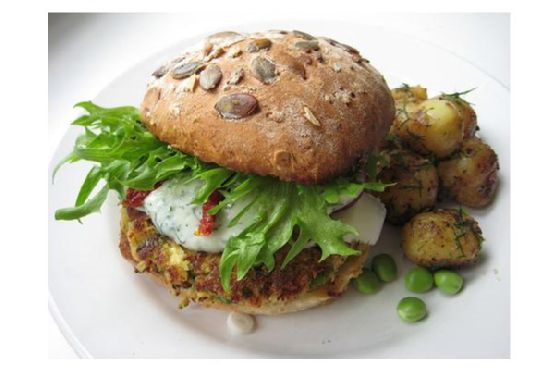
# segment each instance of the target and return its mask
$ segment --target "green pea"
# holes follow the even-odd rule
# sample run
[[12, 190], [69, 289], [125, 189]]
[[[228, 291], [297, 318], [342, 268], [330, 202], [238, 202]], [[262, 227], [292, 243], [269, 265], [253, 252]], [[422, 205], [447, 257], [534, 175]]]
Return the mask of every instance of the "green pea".
[[405, 276], [405, 285], [408, 290], [415, 293], [423, 293], [429, 291], [433, 287], [434, 283], [433, 276], [426, 268], [418, 266], [409, 271]]
[[434, 273], [434, 281], [436, 286], [444, 293], [450, 295], [454, 295], [461, 291], [463, 284], [463, 277], [459, 273], [451, 271], [445, 270], [441, 270]]
[[365, 269], [355, 280], [355, 285], [358, 291], [364, 294], [375, 294], [379, 290], [381, 285], [379, 280], [375, 273], [369, 270]]
[[403, 321], [410, 322], [416, 322], [422, 320], [427, 314], [427, 310], [425, 302], [419, 298], [415, 297], [404, 297], [399, 303], [397, 307], [397, 311], [398, 315]]
[[372, 269], [376, 274], [381, 281], [386, 282], [390, 282], [394, 280], [397, 276], [397, 267], [395, 262], [391, 256], [387, 254], [379, 254], [372, 259], [371, 265]]

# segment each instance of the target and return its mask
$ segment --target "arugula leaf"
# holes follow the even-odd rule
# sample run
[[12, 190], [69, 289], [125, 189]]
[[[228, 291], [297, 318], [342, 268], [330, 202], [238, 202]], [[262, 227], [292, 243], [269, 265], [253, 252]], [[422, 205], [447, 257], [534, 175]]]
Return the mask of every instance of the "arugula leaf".
[[[322, 252], [321, 259], [323, 260], [334, 254], [345, 256], [360, 254], [357, 250], [351, 248], [343, 239], [348, 234], [357, 235], [357, 231], [351, 226], [331, 218], [328, 213], [325, 193], [336, 194], [352, 187], [340, 180], [336, 185], [330, 184], [323, 188], [316, 186], [311, 187], [282, 182], [272, 179], [253, 175], [230, 191], [223, 202], [229, 199], [237, 200], [246, 197], [254, 199], [249, 204], [249, 213], [255, 215], [245, 230], [237, 236], [230, 238], [220, 261], [220, 275], [222, 284], [225, 290], [229, 290], [233, 271], [236, 267], [236, 279], [241, 280], [253, 266], [263, 264], [271, 271], [274, 267], [274, 253], [291, 241], [296, 228], [299, 232], [295, 240], [281, 266], [283, 268], [298, 255], [310, 240], [314, 240]], [[239, 213], [235, 219], [243, 217], [246, 213]], [[250, 187], [244, 186], [249, 181]]]
[[232, 172], [224, 168], [218, 167], [198, 172], [190, 181], [197, 179], [202, 179], [205, 183], [198, 191], [193, 200], [193, 203], [198, 204], [205, 203], [214, 190], [222, 187], [223, 183], [231, 176]]
[[71, 152], [58, 163], [54, 168], [52, 174], [52, 183], [54, 183], [54, 180], [56, 175], [59, 170], [64, 164], [73, 162], [79, 159], [73, 154], [75, 153]]
[[[128, 187], [143, 190], [149, 190], [154, 188], [157, 183], [191, 168], [203, 169], [208, 166], [201, 163], [191, 156], [173, 149], [153, 136], [141, 123], [138, 110], [133, 107], [102, 108], [91, 102], [82, 102], [75, 105], [86, 110], [87, 114], [76, 119], [72, 124], [85, 127], [85, 132], [76, 139], [73, 151], [60, 162], [54, 169], [55, 174], [64, 163], [86, 160], [98, 163], [86, 176], [73, 208], [67, 208], [56, 213], [61, 219], [66, 220], [78, 219], [98, 210], [94, 206], [106, 198], [95, 198], [95, 203], [90, 196], [96, 185], [103, 181], [107, 190], [111, 189], [116, 191], [122, 199], [125, 195], [125, 191]], [[90, 206], [84, 208], [85, 203]], [[203, 190], [209, 192], [209, 188]]]
[[[55, 167], [54, 174], [65, 163], [87, 160], [96, 163], [85, 178], [73, 207], [58, 210], [55, 214], [56, 220], [75, 220], [98, 211], [107, 197], [108, 190], [115, 190], [122, 200], [125, 196], [127, 188], [150, 190], [158, 183], [178, 174], [185, 174], [184, 181], [202, 180], [203, 184], [196, 193], [193, 202], [201, 205], [217, 189], [223, 196], [223, 200], [208, 212], [215, 215], [224, 207], [230, 206], [240, 201], [243, 207], [225, 227], [232, 227], [245, 218], [245, 228], [237, 235], [230, 238], [221, 256], [219, 268], [222, 286], [229, 291], [233, 273], [239, 281], [255, 266], [263, 265], [270, 271], [275, 268], [274, 254], [280, 249], [289, 245], [288, 254], [279, 268], [283, 268], [300, 253], [309, 241], [314, 241], [321, 250], [321, 260], [333, 255], [346, 256], [360, 254], [343, 240], [347, 234], [357, 235], [357, 231], [351, 226], [330, 218], [328, 206], [336, 204], [346, 198], [354, 197], [364, 190], [382, 191], [388, 185], [375, 181], [377, 159], [371, 158], [366, 168], [371, 178], [371, 182], [360, 182], [351, 177], [341, 177], [326, 185], [314, 186], [302, 186], [252, 174], [235, 173], [219, 166], [205, 163], [192, 156], [176, 150], [159, 140], [142, 125], [138, 110], [132, 107], [103, 108], [89, 101], [75, 104], [87, 112], [72, 123], [84, 127], [84, 133], [76, 139], [73, 151]], [[92, 197], [93, 192], [102, 182], [101, 189]]]
[[83, 183], [75, 202], [75, 208], [83, 205], [100, 180], [102, 176], [101, 170], [99, 166], [94, 166], [90, 171], [86, 177], [84, 183]]
[[332, 204], [336, 204], [340, 202], [345, 198], [354, 198], [364, 189], [364, 185], [360, 183], [356, 183], [352, 182], [345, 178], [338, 178], [330, 183], [325, 185], [320, 186], [321, 193], [327, 203]]
[[101, 206], [104, 202], [106, 200], [109, 188], [106, 184], [94, 197], [90, 199], [86, 202], [76, 207], [60, 209], [55, 212], [55, 220], [72, 220], [79, 219], [91, 213], [99, 211]]

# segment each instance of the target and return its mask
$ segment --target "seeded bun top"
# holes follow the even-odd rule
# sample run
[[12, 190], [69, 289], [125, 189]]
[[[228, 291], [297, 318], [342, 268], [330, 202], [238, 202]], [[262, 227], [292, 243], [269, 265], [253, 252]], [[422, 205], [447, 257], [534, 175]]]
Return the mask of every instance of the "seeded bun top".
[[276, 176], [282, 180], [306, 184], [323, 183], [347, 172], [366, 153], [377, 147], [387, 132], [394, 116], [394, 104], [388, 87], [382, 76], [352, 47], [327, 38], [315, 37], [299, 31], [269, 31], [247, 35], [230, 32], [223, 32], [210, 36], [198, 49], [189, 51], [156, 70], [149, 84], [141, 109], [142, 120], [153, 134], [174, 147], [208, 162], [213, 162], [235, 171]]

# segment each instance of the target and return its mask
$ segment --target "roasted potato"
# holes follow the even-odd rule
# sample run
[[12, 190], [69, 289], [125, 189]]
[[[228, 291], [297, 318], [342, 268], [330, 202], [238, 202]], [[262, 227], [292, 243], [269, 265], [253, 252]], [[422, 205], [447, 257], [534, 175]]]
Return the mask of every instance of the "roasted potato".
[[[424, 101], [428, 98], [426, 89], [418, 85], [416, 86], [410, 86], [405, 84], [401, 87], [392, 89], [391, 92], [395, 103], [396, 113], [394, 121], [394, 126], [396, 123], [400, 124], [408, 119], [410, 114], [418, 110], [418, 104]], [[390, 133], [394, 135], [393, 127], [391, 127]]]
[[440, 180], [441, 196], [450, 198], [466, 206], [474, 208], [480, 208], [489, 204], [492, 200], [498, 185], [498, 175], [499, 165], [496, 153], [486, 144], [480, 138], [471, 138], [464, 141], [461, 150], [452, 155], [449, 159], [438, 162], [438, 171]]
[[436, 168], [433, 163], [417, 154], [404, 149], [389, 149], [381, 153], [388, 165], [379, 172], [378, 179], [384, 183], [395, 183], [395, 186], [387, 187], [384, 192], [375, 194], [384, 203], [387, 210], [387, 219], [390, 223], [397, 224], [402, 224], [419, 212], [430, 209], [436, 204], [439, 182]]
[[461, 210], [440, 210], [416, 214], [402, 229], [402, 249], [407, 258], [418, 265], [431, 268], [458, 267], [474, 263], [478, 257], [483, 239], [481, 230], [477, 222], [470, 216]]
[[424, 155], [433, 154], [439, 158], [446, 158], [461, 147], [463, 139], [463, 122], [460, 112], [454, 103], [449, 100], [437, 99], [428, 99], [417, 104], [409, 109], [398, 112], [391, 128], [390, 133], [399, 137], [413, 150]]
[[395, 102], [416, 102], [426, 100], [428, 97], [426, 88], [419, 86], [421, 85], [414, 86], [410, 86], [405, 84], [398, 88], [391, 89], [392, 96]]
[[456, 93], [454, 94], [441, 94], [438, 98], [442, 100], [448, 100], [454, 103], [460, 114], [462, 119], [463, 131], [463, 135], [464, 139], [473, 138], [477, 129], [477, 118], [475, 110], [472, 107], [470, 103], [465, 100], [461, 97], [462, 93]]

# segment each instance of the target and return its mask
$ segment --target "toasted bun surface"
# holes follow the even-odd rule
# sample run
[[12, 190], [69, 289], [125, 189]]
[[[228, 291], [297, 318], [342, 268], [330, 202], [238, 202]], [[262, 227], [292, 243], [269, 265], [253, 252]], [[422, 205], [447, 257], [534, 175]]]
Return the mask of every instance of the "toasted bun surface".
[[[330, 301], [339, 296], [347, 289], [350, 280], [360, 274], [368, 255], [369, 246], [361, 243], [352, 246], [361, 251], [361, 255], [346, 257], [332, 256], [320, 262], [320, 253], [317, 248], [306, 248], [283, 269], [277, 268], [270, 272], [264, 269], [251, 271], [240, 281], [233, 279], [230, 293], [223, 291], [219, 278], [218, 265], [221, 253], [211, 254], [189, 250], [160, 235], [145, 213], [130, 208], [122, 207], [120, 250], [122, 256], [133, 264], [137, 272], [144, 273], [166, 287], [172, 294], [181, 298], [183, 306], [191, 301], [204, 306], [253, 314], [280, 314], [308, 309]], [[287, 252], [286, 248], [277, 252], [277, 267]], [[327, 280], [315, 286], [315, 279], [324, 272]]]
[[142, 120], [157, 137], [178, 149], [208, 162], [213, 162], [235, 171], [276, 176], [282, 180], [308, 184], [323, 183], [347, 172], [362, 155], [376, 147], [387, 132], [394, 116], [394, 104], [389, 90], [383, 78], [355, 49], [330, 39], [316, 38], [301, 32], [271, 31], [247, 35], [229, 32], [212, 35], [196, 50], [189, 51], [157, 70], [149, 84], [141, 109]]

